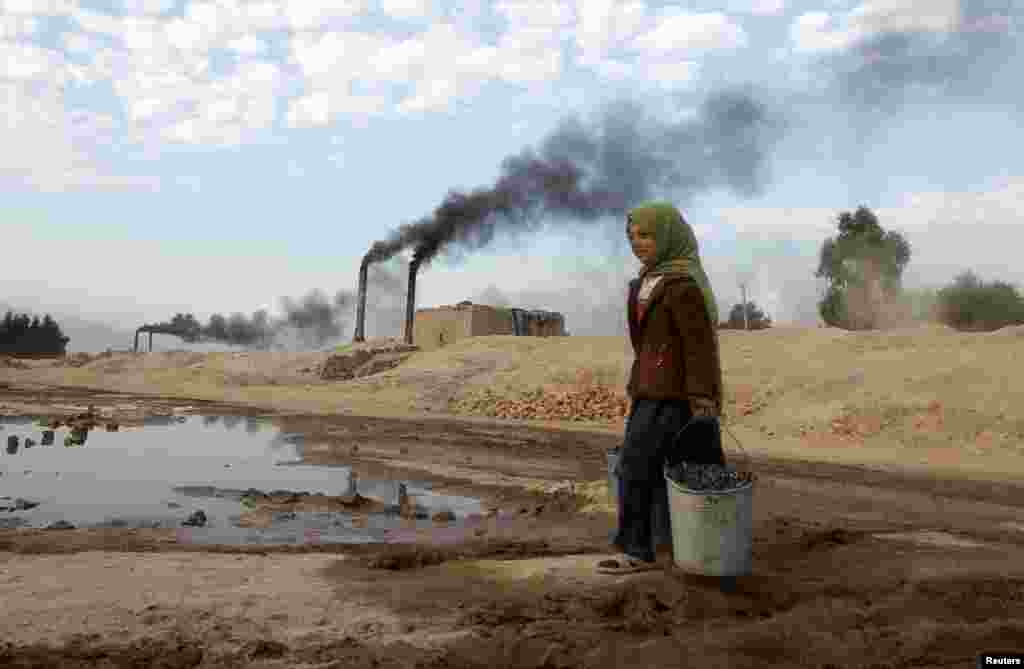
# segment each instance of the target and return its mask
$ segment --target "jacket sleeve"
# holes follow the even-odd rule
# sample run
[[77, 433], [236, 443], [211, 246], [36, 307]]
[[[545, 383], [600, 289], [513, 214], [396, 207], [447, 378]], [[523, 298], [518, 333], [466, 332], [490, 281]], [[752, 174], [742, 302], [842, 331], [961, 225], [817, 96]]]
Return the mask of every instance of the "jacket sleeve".
[[708, 316], [703, 293], [696, 281], [688, 280], [680, 283], [668, 305], [674, 323], [683, 339], [682, 348], [686, 373], [685, 385], [688, 397], [702, 397], [716, 402], [720, 401], [720, 390], [718, 386], [718, 361], [714, 338], [715, 334]]
[[628, 334], [634, 353], [638, 351], [637, 326], [635, 316], [635, 312], [637, 292], [637, 283], [635, 280], [630, 282], [627, 289], [626, 310], [626, 319]]

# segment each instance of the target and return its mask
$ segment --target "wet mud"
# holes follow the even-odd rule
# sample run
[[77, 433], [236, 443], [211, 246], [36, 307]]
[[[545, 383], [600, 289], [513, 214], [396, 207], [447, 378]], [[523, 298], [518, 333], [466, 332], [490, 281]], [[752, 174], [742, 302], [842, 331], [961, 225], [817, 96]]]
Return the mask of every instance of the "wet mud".
[[[1010, 481], [939, 480], [922, 474], [754, 457], [751, 466], [758, 475], [754, 495], [753, 574], [736, 578], [735, 588], [724, 591], [718, 578], [682, 573], [663, 552], [660, 570], [628, 576], [599, 575], [593, 566], [610, 552], [608, 537], [616, 522], [610, 512], [587, 511], [595, 502], [581, 483], [606, 479], [606, 453], [618, 440], [614, 436], [532, 428], [515, 429], [442, 419], [402, 421], [361, 417], [273, 416], [285, 431], [306, 436], [305, 462], [354, 466], [365, 478], [432, 481], [432, 493], [480, 498], [482, 513], [447, 523], [406, 524], [380, 543], [237, 546], [182, 544], [171, 530], [126, 528], [56, 530], [0, 528], [0, 588], [29, 587], [30, 561], [62, 556], [133, 554], [140, 569], [160, 555], [219, 555], [255, 569], [260, 560], [320, 555], [316, 585], [281, 585], [277, 598], [323, 596], [326, 607], [351, 607], [308, 626], [253, 609], [244, 616], [209, 604], [157, 603], [130, 613], [122, 633], [45, 634], [7, 622], [10, 642], [0, 646], [0, 667], [404, 667], [519, 669], [643, 667], [966, 667], [985, 649], [1024, 650], [1024, 531], [1017, 528], [1024, 509], [1024, 489]], [[252, 495], [264, 514], [351, 510], [357, 499], [271, 490], [237, 492]], [[312, 606], [303, 599], [291, 616]]]

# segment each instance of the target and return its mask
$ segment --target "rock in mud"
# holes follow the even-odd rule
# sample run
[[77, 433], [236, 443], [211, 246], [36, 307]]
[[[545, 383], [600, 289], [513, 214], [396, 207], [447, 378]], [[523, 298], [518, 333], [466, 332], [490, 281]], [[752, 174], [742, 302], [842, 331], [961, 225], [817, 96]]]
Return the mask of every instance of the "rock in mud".
[[190, 515], [186, 520], [182, 522], [182, 526], [197, 527], [205, 527], [208, 521], [207, 516], [203, 510], [197, 510]]
[[0, 498], [0, 511], [14, 512], [30, 510], [39, 506], [40, 502], [35, 502], [19, 497], [12, 500], [9, 498]]
[[0, 518], [0, 529], [16, 529], [28, 526], [29, 522], [26, 519], [18, 517], [13, 517], [9, 518]]
[[47, 526], [46, 529], [59, 530], [63, 530], [76, 529], [75, 525], [65, 520], [59, 520]]
[[446, 509], [438, 512], [433, 515], [431, 519], [435, 522], [441, 523], [452, 522], [456, 520], [456, 515], [450, 510]]

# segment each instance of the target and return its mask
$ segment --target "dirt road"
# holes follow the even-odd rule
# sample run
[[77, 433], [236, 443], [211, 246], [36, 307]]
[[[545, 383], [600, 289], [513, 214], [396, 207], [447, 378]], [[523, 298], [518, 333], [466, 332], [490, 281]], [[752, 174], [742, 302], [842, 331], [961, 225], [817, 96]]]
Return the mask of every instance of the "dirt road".
[[169, 529], [0, 530], [0, 666], [6, 667], [543, 668], [682, 667], [969, 667], [983, 649], [1024, 650], [1024, 374], [1020, 374], [1020, 330], [966, 336], [940, 328], [864, 334], [780, 328], [756, 333], [722, 334], [730, 430], [744, 443], [756, 472], [753, 573], [727, 595], [714, 580], [665, 570], [624, 577], [598, 575], [593, 565], [607, 554], [615, 521], [606, 488], [606, 451], [620, 441], [621, 424], [547, 423], [447, 416], [443, 409], [457, 394], [482, 387], [511, 389], [565, 383], [575, 368], [594, 368], [614, 388], [626, 363], [620, 338], [479, 338], [414, 358], [378, 376], [331, 385], [309, 375], [323, 354], [267, 355], [170, 353], [106, 356], [77, 368], [0, 369], [0, 412], [45, 415], [73, 412], [91, 404], [116, 406], [121, 424], [189, 405], [199, 414], [259, 414], [306, 436], [306, 462], [352, 466], [364, 479], [430, 479], [436, 492], [480, 498], [487, 513], [476, 521], [402, 530], [390, 544], [215, 547], [189, 543]]
[[[781, 667], [966, 667], [982, 649], [1020, 649], [1024, 628], [1024, 487], [754, 456], [760, 478], [756, 490], [753, 575], [741, 579], [736, 592], [723, 594], [716, 581], [670, 570], [625, 577], [599, 576], [592, 566], [606, 550], [614, 520], [600, 484], [615, 436], [529, 427], [492, 426], [449, 420], [281, 415], [281, 426], [308, 435], [310, 463], [348, 463], [369, 477], [429, 476], [445, 492], [479, 497], [500, 513], [475, 526], [410, 531], [402, 545], [213, 548], [177, 542], [173, 532], [157, 530], [0, 530], [0, 594], [5, 614], [0, 621], [0, 667], [676, 667], [680, 666]], [[7, 388], [0, 401], [65, 406], [111, 399], [91, 393], [55, 393]], [[122, 403], [153, 411], [174, 401], [125, 396]], [[211, 404], [201, 408], [211, 413], [228, 410]], [[562, 486], [567, 480], [579, 483], [573, 492]]]

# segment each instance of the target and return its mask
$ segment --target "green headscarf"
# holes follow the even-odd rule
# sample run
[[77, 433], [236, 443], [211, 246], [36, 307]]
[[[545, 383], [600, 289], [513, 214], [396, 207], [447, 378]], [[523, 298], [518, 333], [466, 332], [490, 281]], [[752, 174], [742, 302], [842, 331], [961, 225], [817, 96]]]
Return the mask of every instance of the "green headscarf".
[[[649, 267], [645, 266], [640, 273], [641, 280], [648, 276], [661, 275], [667, 277], [684, 275], [693, 278], [699, 286], [703, 294], [712, 329], [719, 395], [713, 398], [721, 412], [724, 399], [724, 385], [719, 351], [718, 330], [718, 308], [707, 277], [700, 260], [697, 241], [692, 229], [675, 206], [667, 202], [649, 202], [629, 211], [627, 218], [627, 236], [630, 224], [637, 224], [645, 231], [654, 231], [656, 246], [655, 262]], [[725, 417], [720, 413], [720, 419]]]
[[629, 224], [637, 224], [645, 231], [654, 231], [656, 245], [656, 258], [652, 266], [643, 268], [640, 273], [641, 278], [658, 275], [673, 276], [683, 275], [691, 277], [698, 283], [704, 295], [710, 321], [713, 328], [717, 327], [719, 315], [717, 305], [709, 282], [700, 260], [697, 241], [692, 229], [685, 221], [676, 207], [667, 202], [648, 202], [631, 210], [627, 217], [627, 235]]

